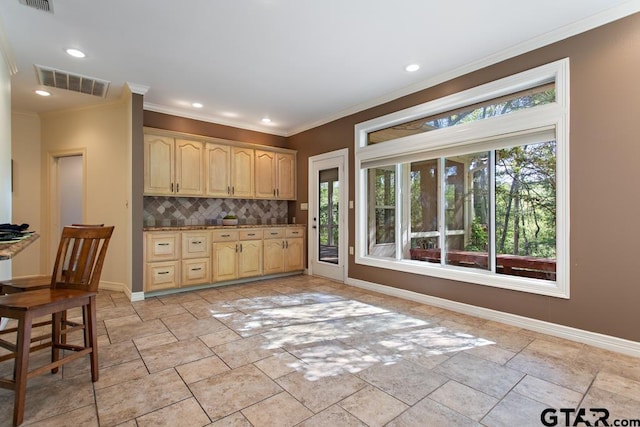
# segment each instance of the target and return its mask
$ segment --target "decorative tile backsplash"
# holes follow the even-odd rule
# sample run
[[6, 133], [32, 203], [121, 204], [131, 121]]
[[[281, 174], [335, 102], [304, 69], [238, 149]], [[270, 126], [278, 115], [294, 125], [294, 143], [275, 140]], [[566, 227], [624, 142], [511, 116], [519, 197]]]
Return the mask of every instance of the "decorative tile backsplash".
[[226, 199], [212, 198], [178, 197], [153, 196], [145, 196], [143, 201], [144, 227], [161, 226], [207, 225], [221, 225], [222, 218], [226, 215], [233, 214], [237, 216], [240, 224], [286, 224], [288, 217], [288, 201], [272, 200]]

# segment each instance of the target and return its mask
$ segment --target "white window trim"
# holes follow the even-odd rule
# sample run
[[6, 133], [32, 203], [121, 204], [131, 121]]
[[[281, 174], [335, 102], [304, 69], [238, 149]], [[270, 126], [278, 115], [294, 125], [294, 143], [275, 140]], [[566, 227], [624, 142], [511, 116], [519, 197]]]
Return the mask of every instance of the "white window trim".
[[[561, 60], [413, 107], [355, 125], [355, 181], [356, 195], [355, 262], [359, 264], [519, 291], [563, 298], [570, 297], [569, 225], [569, 58]], [[556, 280], [552, 281], [496, 274], [490, 272], [446, 265], [432, 264], [404, 259], [401, 250], [396, 250], [396, 259], [367, 256], [368, 221], [367, 216], [366, 167], [395, 163], [400, 159], [410, 159], [428, 154], [429, 158], [444, 157], [466, 145], [480, 151], [499, 135], [518, 135], [555, 127], [556, 137], [557, 186], [556, 203]], [[401, 138], [367, 146], [367, 133], [419, 118], [429, 116], [513, 93], [552, 81], [556, 81], [556, 102], [529, 109], [513, 112], [507, 115]], [[402, 226], [398, 226], [397, 243], [401, 247]], [[396, 218], [404, 218], [400, 203]]]

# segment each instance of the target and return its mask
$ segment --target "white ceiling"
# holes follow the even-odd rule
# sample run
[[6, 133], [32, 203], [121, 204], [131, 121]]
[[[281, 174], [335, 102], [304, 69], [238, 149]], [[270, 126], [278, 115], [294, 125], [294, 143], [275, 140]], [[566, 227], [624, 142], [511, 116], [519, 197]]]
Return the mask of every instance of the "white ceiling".
[[[126, 83], [150, 87], [144, 97], [146, 109], [174, 114], [286, 136], [497, 61], [639, 11], [640, 0], [497, 0], [448, 2], [444, 0], [110, 0], [52, 0], [53, 14], [22, 5], [18, 0], [0, 0], [0, 48], [4, 42], [8, 57], [18, 70], [12, 78], [12, 110], [27, 112], [44, 112], [119, 99]], [[34, 63], [111, 82], [106, 99], [55, 89], [47, 99], [33, 94], [38, 85]], [[64, 53], [69, 46], [84, 50], [86, 58], [77, 60]], [[407, 73], [403, 68], [412, 62], [422, 65], [416, 73]], [[273, 121], [266, 126], [259, 121], [267, 115]], [[195, 110], [190, 104], [197, 101], [205, 106]]]

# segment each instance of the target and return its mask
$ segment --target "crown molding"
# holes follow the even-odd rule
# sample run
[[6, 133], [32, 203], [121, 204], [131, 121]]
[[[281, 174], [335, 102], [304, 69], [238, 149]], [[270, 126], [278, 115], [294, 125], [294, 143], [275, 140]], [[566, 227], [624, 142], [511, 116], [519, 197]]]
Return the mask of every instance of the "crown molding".
[[288, 130], [285, 136], [291, 136], [365, 110], [375, 107], [402, 97], [437, 85], [503, 61], [579, 34], [634, 14], [640, 12], [640, 0], [632, 0], [625, 3], [571, 24], [552, 31], [491, 55], [409, 86], [335, 113], [318, 120]]
[[248, 130], [284, 137], [290, 136], [291, 135], [284, 131], [279, 131], [266, 127], [240, 122], [227, 121], [202, 114], [202, 115], [190, 113], [183, 110], [170, 108], [170, 107], [144, 102], [143, 107], [145, 110], [187, 118], [195, 120], [227, 126]]
[[125, 82], [126, 85], [132, 93], [145, 96], [146, 94], [150, 88], [151, 87], [139, 84], [130, 82]]
[[8, 69], [10, 76], [12, 76], [16, 74], [18, 70], [9, 41], [4, 28], [1, 17], [0, 18], [0, 52], [4, 59]]

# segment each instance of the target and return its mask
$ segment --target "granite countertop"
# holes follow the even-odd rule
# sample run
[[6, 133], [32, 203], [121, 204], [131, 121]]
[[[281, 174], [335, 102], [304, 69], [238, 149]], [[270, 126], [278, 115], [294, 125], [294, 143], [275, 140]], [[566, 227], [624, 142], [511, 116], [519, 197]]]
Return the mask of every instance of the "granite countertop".
[[193, 225], [171, 226], [151, 226], [143, 227], [143, 231], [186, 231], [193, 230], [216, 229], [235, 229], [258, 228], [269, 228], [292, 227], [306, 227], [305, 224], [244, 224], [242, 225], [231, 226], [219, 225]]
[[20, 252], [40, 237], [38, 234], [33, 233], [27, 237], [21, 239], [20, 241], [12, 243], [6, 243], [0, 244], [0, 260], [6, 260], [10, 259]]

